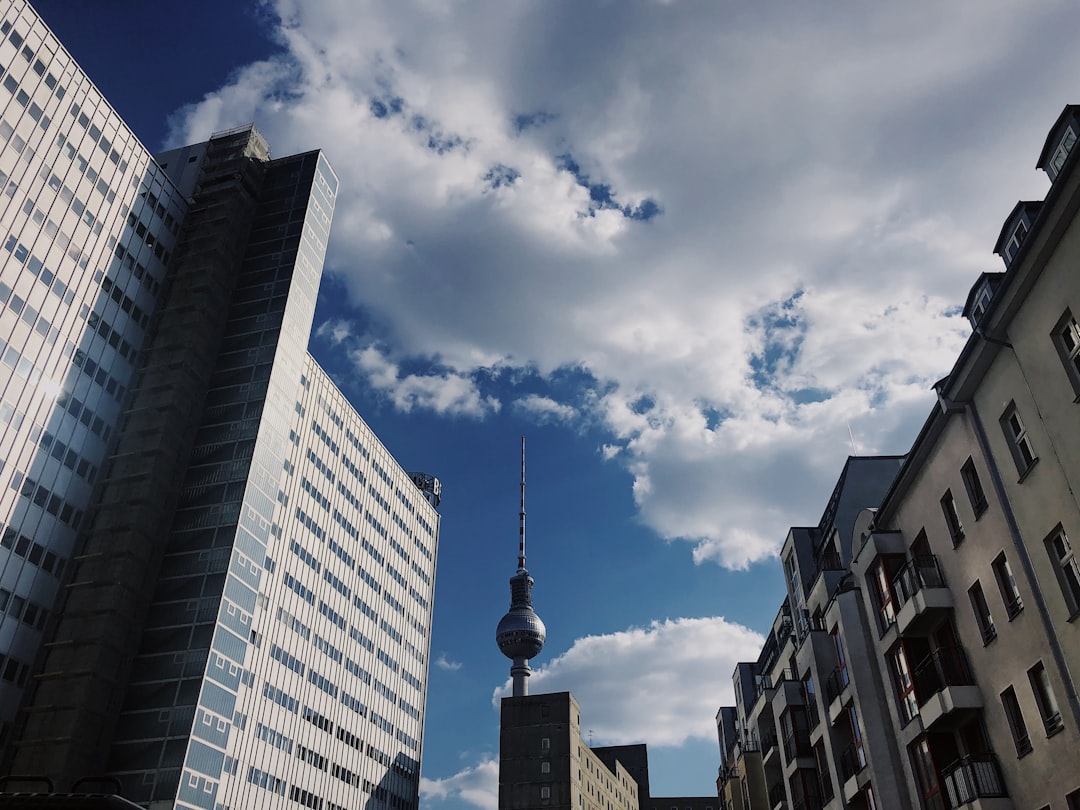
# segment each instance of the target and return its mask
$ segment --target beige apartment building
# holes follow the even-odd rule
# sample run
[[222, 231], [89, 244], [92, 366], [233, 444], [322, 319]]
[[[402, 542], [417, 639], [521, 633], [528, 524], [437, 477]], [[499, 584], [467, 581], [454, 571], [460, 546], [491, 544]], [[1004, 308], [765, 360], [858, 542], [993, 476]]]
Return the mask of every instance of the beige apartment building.
[[[758, 660], [735, 669], [736, 706], [718, 715], [722, 762], [717, 785], [724, 810], [915, 807], [1038, 810], [1080, 810], [1080, 709], [1076, 683], [1080, 660], [1080, 568], [1071, 543], [1080, 535], [1080, 329], [1080, 224], [1080, 168], [1072, 149], [1080, 132], [1080, 106], [1069, 105], [1052, 126], [1037, 163], [1053, 184], [1043, 201], [1021, 201], [1008, 215], [995, 248], [1006, 269], [983, 274], [972, 287], [964, 312], [974, 330], [949, 375], [934, 386], [939, 400], [882, 497], [863, 497], [861, 514], [835, 524], [831, 532], [792, 528], [781, 553], [788, 595]], [[857, 505], [844, 481], [853, 475], [850, 459], [833, 497]], [[801, 740], [792, 754], [770, 735]], [[807, 734], [798, 734], [804, 714]]]

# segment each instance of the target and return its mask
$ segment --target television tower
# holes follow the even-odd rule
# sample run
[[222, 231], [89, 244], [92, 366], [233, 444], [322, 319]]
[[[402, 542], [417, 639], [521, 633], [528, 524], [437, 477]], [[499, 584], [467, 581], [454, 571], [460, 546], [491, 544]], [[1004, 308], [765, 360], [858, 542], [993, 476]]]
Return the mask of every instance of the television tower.
[[522, 436], [521, 445], [521, 470], [519, 526], [519, 549], [517, 570], [514, 576], [510, 578], [511, 602], [509, 610], [499, 622], [496, 633], [496, 641], [502, 653], [512, 660], [513, 697], [528, 695], [527, 680], [531, 673], [528, 661], [540, 652], [546, 639], [546, 627], [533, 608], [531, 592], [534, 581], [526, 569], [525, 542], [525, 440]]

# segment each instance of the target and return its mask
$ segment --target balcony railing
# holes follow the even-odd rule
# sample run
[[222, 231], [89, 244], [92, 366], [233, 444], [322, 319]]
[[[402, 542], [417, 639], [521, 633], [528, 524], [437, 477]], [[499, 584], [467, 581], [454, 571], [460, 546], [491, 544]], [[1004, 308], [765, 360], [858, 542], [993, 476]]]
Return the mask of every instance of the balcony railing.
[[761, 749], [763, 758], [768, 758], [769, 752], [777, 746], [777, 738], [775, 733], [771, 732], [766, 732], [761, 735]]
[[861, 770], [866, 765], [865, 756], [853, 743], [846, 748], [841, 754], [840, 759], [840, 769], [842, 778], [845, 782]]
[[813, 795], [809, 795], [794, 799], [792, 810], [821, 810], [823, 803], [821, 799]]
[[820, 719], [820, 714], [816, 695], [809, 694], [805, 696], [805, 701], [808, 720], [808, 727], [811, 732], [819, 725]]
[[818, 772], [818, 780], [823, 804], [830, 802], [834, 796], [834, 788], [831, 773], [827, 770]]
[[818, 560], [818, 569], [823, 571], [826, 570], [846, 570], [842, 562], [840, 555], [833, 550], [820, 556]]
[[769, 797], [770, 807], [774, 808], [786, 806], [787, 798], [784, 783], [778, 783], [769, 790]]
[[841, 694], [847, 686], [847, 677], [842, 669], [837, 667], [828, 676], [825, 683], [828, 705], [831, 705]]
[[962, 758], [944, 770], [943, 781], [949, 800], [950, 807], [955, 808], [979, 798], [1007, 797], [1005, 786], [995, 759], [989, 755]]
[[786, 763], [790, 764], [796, 757], [811, 757], [811, 748], [809, 739], [806, 733], [793, 728], [785, 737], [783, 743]]
[[935, 555], [922, 555], [909, 560], [894, 577], [892, 581], [898, 609], [924, 588], [937, 588], [946, 587]]
[[913, 675], [915, 690], [920, 708], [929, 698], [948, 687], [975, 684], [962, 649], [956, 646], [955, 648], [939, 648], [926, 657], [914, 670]]

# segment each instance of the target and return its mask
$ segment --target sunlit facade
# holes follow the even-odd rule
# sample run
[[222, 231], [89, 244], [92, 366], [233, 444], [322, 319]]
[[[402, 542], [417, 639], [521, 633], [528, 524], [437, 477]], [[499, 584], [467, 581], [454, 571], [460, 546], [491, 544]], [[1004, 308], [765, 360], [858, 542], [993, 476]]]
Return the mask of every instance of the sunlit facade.
[[61, 793], [88, 775], [116, 778], [124, 797], [147, 807], [216, 808], [277, 807], [417, 807], [439, 519], [439, 482], [429, 475], [405, 473], [307, 351], [338, 184], [334, 171], [319, 151], [275, 159], [254, 126], [244, 126], [152, 158], [125, 127], [27, 4], [2, 2], [0, 125], [3, 170], [0, 339], [1, 529], [0, 713], [3, 771], [47, 776]]

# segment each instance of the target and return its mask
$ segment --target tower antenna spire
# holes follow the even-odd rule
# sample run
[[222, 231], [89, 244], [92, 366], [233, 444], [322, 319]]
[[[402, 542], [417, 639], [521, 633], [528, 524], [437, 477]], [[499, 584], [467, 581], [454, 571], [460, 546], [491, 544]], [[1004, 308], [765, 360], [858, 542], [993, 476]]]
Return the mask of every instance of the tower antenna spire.
[[525, 437], [521, 436], [521, 468], [520, 491], [519, 532], [519, 540], [518, 571], [526, 570], [526, 521], [525, 498], [526, 487], [525, 472]]
[[511, 673], [513, 683], [512, 696], [517, 697], [528, 695], [527, 680], [532, 673], [528, 661], [540, 652], [546, 639], [546, 628], [532, 606], [532, 589], [534, 581], [526, 569], [525, 542], [525, 442], [524, 435], [521, 440], [521, 462], [518, 560], [516, 573], [510, 578], [511, 602], [509, 610], [501, 619], [496, 630], [496, 641], [502, 653], [512, 660]]

